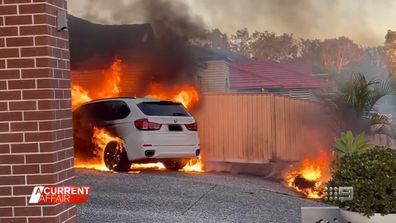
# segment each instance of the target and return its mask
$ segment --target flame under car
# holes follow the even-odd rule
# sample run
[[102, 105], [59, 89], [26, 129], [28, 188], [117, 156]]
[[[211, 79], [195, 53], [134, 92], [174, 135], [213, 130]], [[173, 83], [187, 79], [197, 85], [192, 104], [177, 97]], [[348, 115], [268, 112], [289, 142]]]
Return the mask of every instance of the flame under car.
[[[85, 159], [102, 159], [108, 169], [118, 171], [127, 171], [132, 163], [161, 162], [165, 165], [167, 169], [180, 169], [185, 166], [190, 158], [195, 158], [200, 155], [199, 141], [195, 119], [189, 114], [181, 103], [161, 100], [143, 98], [139, 99], [133, 98], [113, 98], [96, 100], [83, 104], [73, 112], [74, 138], [76, 157], [82, 157]], [[112, 135], [121, 140], [114, 140], [107, 142], [103, 149], [98, 149], [92, 141], [94, 134], [94, 129], [99, 128], [104, 129]]]

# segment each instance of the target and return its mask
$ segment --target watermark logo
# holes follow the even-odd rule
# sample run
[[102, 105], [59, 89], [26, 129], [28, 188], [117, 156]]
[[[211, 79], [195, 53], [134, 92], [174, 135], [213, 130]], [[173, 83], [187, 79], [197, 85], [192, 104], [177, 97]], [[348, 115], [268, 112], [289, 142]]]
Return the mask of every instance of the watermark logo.
[[67, 203], [86, 203], [90, 189], [90, 187], [84, 186], [35, 186], [29, 201], [29, 204], [46, 204]]
[[333, 201], [338, 200], [342, 202], [345, 201], [349, 200], [353, 200], [353, 187], [351, 186], [342, 186], [338, 187], [325, 187], [325, 195], [326, 193], [325, 199], [328, 200]]

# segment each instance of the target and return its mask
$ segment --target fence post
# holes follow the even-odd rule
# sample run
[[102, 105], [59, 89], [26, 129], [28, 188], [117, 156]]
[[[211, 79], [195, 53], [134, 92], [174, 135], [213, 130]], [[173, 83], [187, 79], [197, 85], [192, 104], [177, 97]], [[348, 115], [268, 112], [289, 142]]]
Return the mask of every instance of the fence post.
[[272, 123], [271, 130], [273, 134], [272, 146], [271, 151], [271, 157], [270, 161], [272, 162], [276, 162], [277, 160], [278, 155], [277, 154], [277, 124], [276, 105], [276, 98], [274, 94], [271, 94], [271, 101], [270, 105], [271, 107], [271, 111]]

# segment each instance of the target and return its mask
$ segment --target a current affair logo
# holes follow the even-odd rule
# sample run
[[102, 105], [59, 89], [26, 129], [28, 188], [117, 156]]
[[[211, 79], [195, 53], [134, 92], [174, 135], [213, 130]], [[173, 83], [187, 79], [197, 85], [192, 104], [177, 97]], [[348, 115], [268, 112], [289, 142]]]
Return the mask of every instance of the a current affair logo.
[[90, 187], [86, 186], [35, 186], [29, 201], [29, 204], [45, 204], [68, 203], [86, 203], [87, 199], [90, 189]]

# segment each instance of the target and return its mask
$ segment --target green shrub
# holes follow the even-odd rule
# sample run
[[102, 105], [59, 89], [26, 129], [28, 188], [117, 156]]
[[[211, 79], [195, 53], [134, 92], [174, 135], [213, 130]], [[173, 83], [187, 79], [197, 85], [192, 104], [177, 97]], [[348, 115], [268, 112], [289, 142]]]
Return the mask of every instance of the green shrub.
[[339, 159], [345, 156], [346, 155], [351, 155], [355, 153], [360, 153], [372, 148], [374, 146], [366, 143], [365, 136], [364, 132], [361, 133], [354, 137], [351, 131], [347, 131], [346, 133], [342, 133], [340, 137], [335, 141], [334, 147], [334, 151], [337, 159]]
[[327, 185], [328, 187], [343, 186], [353, 186], [354, 191], [353, 196], [353, 200], [347, 201], [331, 201], [330, 203], [337, 205], [342, 208], [352, 211], [362, 213], [367, 216], [371, 216], [375, 213], [387, 214], [392, 213], [396, 213], [396, 151], [379, 147], [377, 147], [361, 153], [346, 155], [341, 159], [338, 168], [334, 169], [331, 182], [330, 180]]

